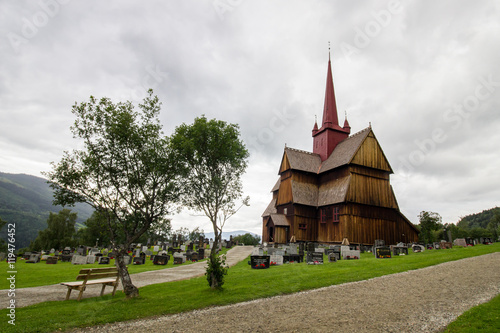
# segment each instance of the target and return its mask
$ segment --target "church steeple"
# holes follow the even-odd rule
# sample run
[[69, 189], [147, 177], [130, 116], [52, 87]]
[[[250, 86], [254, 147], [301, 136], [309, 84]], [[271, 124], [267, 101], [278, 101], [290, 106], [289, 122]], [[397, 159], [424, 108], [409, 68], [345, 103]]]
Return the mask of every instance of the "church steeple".
[[338, 121], [336, 101], [335, 96], [333, 82], [332, 71], [331, 67], [330, 52], [329, 55], [327, 75], [325, 95], [323, 115], [323, 122], [322, 126], [325, 127], [335, 128], [335, 127], [339, 126]]
[[322, 124], [321, 128], [317, 130], [317, 122], [312, 132], [313, 140], [313, 152], [319, 154], [322, 161], [326, 160], [340, 142], [349, 136], [350, 132], [350, 127], [346, 117], [343, 128], [339, 126], [333, 80], [330, 52], [329, 53], [326, 86]]

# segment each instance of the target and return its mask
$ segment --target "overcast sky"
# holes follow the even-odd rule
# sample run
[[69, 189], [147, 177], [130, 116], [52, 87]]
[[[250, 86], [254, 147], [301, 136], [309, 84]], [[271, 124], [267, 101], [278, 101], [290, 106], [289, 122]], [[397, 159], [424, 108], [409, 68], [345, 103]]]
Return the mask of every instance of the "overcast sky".
[[[60, 161], [63, 151], [78, 147], [69, 130], [74, 120], [71, 110], [73, 103], [86, 101], [91, 96], [140, 102], [151, 87], [162, 101], [161, 119], [167, 136], [182, 122], [192, 123], [195, 117], [202, 115], [239, 124], [243, 138], [251, 153], [247, 172], [243, 179], [245, 194], [251, 197], [251, 203], [226, 223], [225, 231], [242, 229], [261, 234], [261, 215], [271, 199], [270, 191], [276, 181], [284, 146], [312, 151], [311, 132], [316, 114], [320, 123], [323, 108], [329, 41], [339, 118], [342, 123], [346, 111], [353, 134], [371, 125], [395, 173], [390, 177], [401, 211], [414, 223], [418, 223], [418, 213], [424, 210], [438, 212], [446, 223], [456, 223], [460, 217], [498, 206], [500, 197], [500, 8], [498, 1], [246, 1], [242, 0], [190, 1], [2, 1], [0, 7], [0, 172], [40, 175], [50, 169], [50, 161]], [[172, 216], [173, 228], [199, 226], [208, 232], [212, 229], [207, 218], [185, 213]]]

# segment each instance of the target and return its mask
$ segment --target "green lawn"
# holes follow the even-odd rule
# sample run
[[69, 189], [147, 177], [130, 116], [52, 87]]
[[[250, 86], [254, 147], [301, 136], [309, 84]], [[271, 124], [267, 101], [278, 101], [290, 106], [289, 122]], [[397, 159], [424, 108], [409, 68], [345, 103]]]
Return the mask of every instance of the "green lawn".
[[[316, 288], [348, 282], [357, 281], [394, 273], [426, 267], [449, 261], [500, 251], [500, 243], [488, 246], [477, 246], [469, 248], [455, 248], [448, 250], [436, 250], [395, 257], [391, 259], [376, 259], [370, 254], [362, 254], [361, 260], [342, 260], [336, 263], [327, 263], [323, 265], [289, 264], [272, 267], [266, 270], [251, 269], [246, 260], [229, 269], [223, 291], [214, 291], [210, 290], [204, 277], [187, 280], [147, 286], [140, 289], [140, 298], [126, 301], [122, 292], [117, 292], [116, 297], [106, 296], [99, 298], [84, 299], [80, 303], [75, 300], [55, 302], [46, 302], [23, 308], [16, 309], [16, 326], [10, 326], [5, 319], [0, 322], [0, 331], [25, 332], [47, 332], [134, 319], [151, 316], [177, 313], [217, 305], [222, 305]], [[0, 313], [1, 317], [6, 318], [7, 309], [2, 309]]]
[[457, 318], [457, 320], [450, 324], [443, 333], [451, 333], [482, 332], [500, 332], [500, 295], [498, 295], [490, 301], [475, 307], [467, 311]]

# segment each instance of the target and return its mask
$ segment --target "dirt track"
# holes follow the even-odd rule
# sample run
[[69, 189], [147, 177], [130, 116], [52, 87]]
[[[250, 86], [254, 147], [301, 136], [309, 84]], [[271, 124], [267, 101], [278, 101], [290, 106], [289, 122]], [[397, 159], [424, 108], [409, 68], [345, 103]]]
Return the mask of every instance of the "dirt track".
[[487, 255], [450, 262], [422, 269], [380, 277], [368, 280], [323, 288], [311, 291], [282, 296], [179, 314], [92, 327], [74, 331], [83, 333], [96, 332], [231, 332], [437, 332], [469, 308], [489, 300], [500, 292], [500, 252]]

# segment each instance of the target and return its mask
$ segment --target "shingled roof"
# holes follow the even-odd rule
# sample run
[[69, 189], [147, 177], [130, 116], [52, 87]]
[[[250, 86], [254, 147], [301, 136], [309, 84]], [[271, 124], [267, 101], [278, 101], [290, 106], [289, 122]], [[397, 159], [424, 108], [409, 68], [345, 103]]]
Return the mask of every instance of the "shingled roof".
[[287, 219], [285, 214], [271, 214], [270, 217], [275, 226], [290, 226], [290, 224]]
[[321, 159], [319, 155], [312, 153], [296, 149], [285, 147], [285, 153], [287, 156], [291, 169], [304, 171], [313, 173], [317, 173], [321, 164]]
[[339, 143], [335, 148], [329, 158], [322, 163], [319, 173], [325, 172], [338, 167], [348, 164], [352, 159], [356, 153], [363, 142], [371, 131], [371, 127], [368, 128], [356, 133], [344, 140]]
[[271, 216], [269, 215], [276, 213], [277, 213], [276, 204], [276, 199], [272, 199], [268, 206], [264, 212], [261, 217]]

